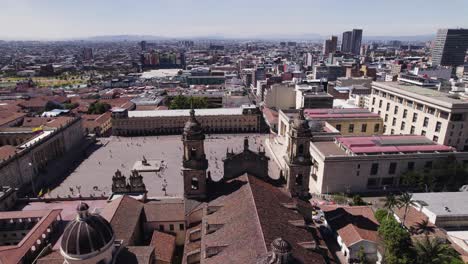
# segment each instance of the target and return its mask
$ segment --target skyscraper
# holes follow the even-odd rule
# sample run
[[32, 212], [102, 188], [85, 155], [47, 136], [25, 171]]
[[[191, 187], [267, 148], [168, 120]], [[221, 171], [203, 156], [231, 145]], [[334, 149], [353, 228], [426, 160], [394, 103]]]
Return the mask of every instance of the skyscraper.
[[341, 51], [345, 53], [351, 53], [355, 55], [359, 55], [360, 53], [360, 46], [361, 46], [363, 30], [361, 29], [353, 29], [353, 31], [347, 31], [343, 33]]
[[350, 52], [355, 55], [360, 55], [360, 51], [362, 39], [363, 30], [361, 29], [353, 29], [352, 33], [351, 42], [351, 50]]
[[327, 57], [330, 53], [334, 53], [336, 51], [337, 47], [337, 36], [331, 36], [331, 38], [326, 40], [325, 39], [323, 50], [324, 57]]
[[439, 29], [436, 36], [432, 53], [432, 62], [433, 66], [456, 66], [463, 65], [465, 60], [465, 55], [468, 48], [468, 29]]
[[352, 31], [351, 33], [351, 31], [345, 31], [347, 32], [343, 32], [342, 39], [341, 51], [345, 53], [350, 52], [351, 52]]

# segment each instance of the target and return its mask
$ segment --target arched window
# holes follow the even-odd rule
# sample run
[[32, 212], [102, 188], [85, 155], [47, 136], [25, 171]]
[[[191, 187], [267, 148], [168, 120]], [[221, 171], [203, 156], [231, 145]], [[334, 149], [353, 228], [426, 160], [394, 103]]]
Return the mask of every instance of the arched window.
[[190, 151], [190, 157], [191, 159], [196, 157], [196, 148], [192, 147]]
[[304, 151], [304, 147], [301, 143], [301, 145], [299, 145], [298, 149], [298, 153], [299, 155], [303, 155]]
[[297, 174], [296, 177], [296, 185], [302, 185], [302, 178], [303, 178], [302, 174]]
[[194, 190], [198, 190], [199, 188], [199, 182], [198, 178], [194, 177], [192, 177], [191, 184], [191, 189]]

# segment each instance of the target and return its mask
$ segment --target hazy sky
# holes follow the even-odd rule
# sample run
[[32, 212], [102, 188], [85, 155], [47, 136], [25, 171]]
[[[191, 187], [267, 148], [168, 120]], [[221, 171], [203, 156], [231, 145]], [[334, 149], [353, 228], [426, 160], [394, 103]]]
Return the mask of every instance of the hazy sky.
[[205, 35], [221, 35], [235, 37], [260, 35], [317, 33], [323, 35], [340, 34], [346, 30], [354, 28], [364, 28], [364, 36], [389, 35], [393, 36], [406, 35], [433, 34], [437, 28], [448, 27], [468, 27], [468, 0], [251, 0], [77, 0], [0, 0], [0, 38], [19, 38], [54, 39], [103, 35], [132, 34], [146, 34], [177, 37], [185, 37]]

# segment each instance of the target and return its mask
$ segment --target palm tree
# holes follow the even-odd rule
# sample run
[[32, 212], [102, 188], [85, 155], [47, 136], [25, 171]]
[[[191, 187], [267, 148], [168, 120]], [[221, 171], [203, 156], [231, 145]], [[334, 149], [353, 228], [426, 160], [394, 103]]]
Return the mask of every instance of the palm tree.
[[430, 224], [428, 220], [422, 220], [422, 221], [418, 223], [414, 226], [413, 231], [416, 234], [423, 234], [427, 235], [435, 232], [435, 228], [434, 226]]
[[427, 235], [424, 238], [415, 242], [413, 246], [414, 250], [416, 254], [416, 259], [418, 264], [448, 264], [455, 259], [460, 259], [459, 255], [449, 244], [445, 243], [442, 239], [438, 238], [434, 238], [430, 239]]
[[384, 208], [388, 210], [389, 213], [387, 214], [386, 219], [388, 219], [389, 214], [392, 213], [392, 214], [394, 213], [393, 209], [396, 207], [399, 207], [400, 202], [399, 201], [393, 194], [390, 194], [386, 196], [386, 200], [384, 206]]
[[404, 214], [402, 223], [403, 227], [405, 223], [408, 210], [408, 207], [411, 205], [415, 205], [414, 201], [412, 199], [412, 194], [408, 193], [409, 192], [405, 192], [398, 198], [399, 204], [399, 208], [405, 207]]

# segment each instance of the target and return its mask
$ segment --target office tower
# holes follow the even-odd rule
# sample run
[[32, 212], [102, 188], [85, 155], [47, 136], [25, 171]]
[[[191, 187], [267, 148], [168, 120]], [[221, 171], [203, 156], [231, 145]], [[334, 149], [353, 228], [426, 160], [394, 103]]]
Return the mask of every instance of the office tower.
[[324, 57], [328, 57], [329, 54], [335, 52], [337, 47], [337, 36], [331, 36], [331, 38], [326, 40], [325, 40], [323, 49], [323, 53]]
[[468, 48], [468, 29], [439, 29], [436, 36], [432, 53], [432, 62], [433, 66], [453, 66], [455, 67], [464, 64], [466, 51]]
[[83, 60], [88, 61], [93, 59], [93, 53], [92, 48], [83, 48], [82, 53]]
[[342, 36], [342, 40], [341, 51], [345, 53], [350, 52], [351, 52], [351, 50], [352, 32], [350, 31], [345, 31]]
[[146, 51], [147, 43], [146, 41], [141, 41], [140, 43], [141, 49], [142, 51]]
[[363, 30], [361, 29], [353, 29], [352, 33], [351, 42], [351, 48], [350, 52], [355, 55], [360, 55], [360, 51], [362, 39]]

